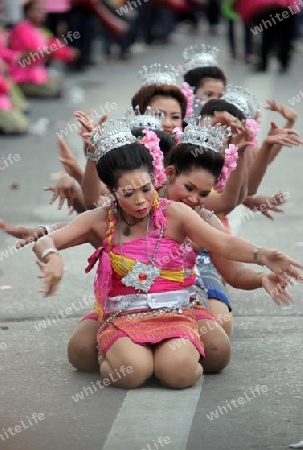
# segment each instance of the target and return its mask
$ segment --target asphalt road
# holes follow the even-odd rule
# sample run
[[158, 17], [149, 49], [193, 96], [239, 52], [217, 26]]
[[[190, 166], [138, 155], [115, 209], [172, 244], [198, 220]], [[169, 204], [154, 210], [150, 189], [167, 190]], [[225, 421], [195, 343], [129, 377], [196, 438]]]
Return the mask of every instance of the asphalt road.
[[[291, 309], [279, 309], [262, 290], [246, 292], [228, 288], [233, 307], [235, 324], [232, 336], [233, 354], [230, 366], [219, 375], [205, 376], [193, 388], [182, 391], [167, 390], [152, 382], [139, 389], [129, 391], [101, 385], [99, 374], [78, 373], [68, 363], [66, 352], [68, 338], [77, 322], [91, 307], [93, 275], [84, 275], [84, 269], [92, 248], [88, 246], [65, 251], [66, 273], [56, 296], [46, 299], [37, 292], [39, 287], [38, 270], [30, 248], [16, 252], [13, 247], [16, 240], [1, 233], [0, 238], [0, 398], [0, 449], [11, 450], [123, 450], [156, 450], [164, 448], [175, 450], [282, 450], [303, 439], [302, 374], [303, 320], [302, 285], [292, 287], [295, 303]], [[193, 35], [184, 27], [169, 46], [151, 46], [146, 52], [137, 54], [128, 62], [104, 61], [84, 75], [68, 76], [64, 80], [67, 94], [64, 99], [51, 102], [33, 102], [32, 107], [32, 123], [43, 117], [49, 119], [49, 126], [44, 136], [31, 135], [20, 138], [0, 138], [0, 160], [7, 163], [1, 173], [0, 217], [15, 225], [33, 225], [68, 220], [67, 209], [60, 211], [47, 204], [51, 194], [42, 192], [43, 187], [51, 184], [61, 168], [57, 156], [56, 133], [63, 133], [76, 156], [84, 163], [80, 140], [75, 129], [72, 113], [75, 109], [94, 110], [100, 115], [103, 109], [117, 118], [123, 114], [140, 82], [136, 75], [142, 65], [156, 62], [182, 64], [181, 53], [183, 48], [193, 43], [202, 41], [217, 45], [221, 50], [219, 61], [232, 83], [245, 85], [258, 94], [262, 106], [269, 97], [285, 104], [302, 89], [302, 55], [296, 52], [293, 68], [288, 76], [277, 76], [274, 62], [270, 72], [264, 75], [253, 75], [245, 65], [228, 61], [225, 36], [208, 37], [203, 26], [198, 35]], [[303, 262], [303, 214], [302, 147], [284, 150], [269, 169], [259, 192], [271, 195], [280, 190], [290, 193], [284, 215], [277, 215], [273, 223], [259, 214], [248, 220], [241, 220], [242, 209], [237, 210], [232, 217], [241, 218], [234, 231], [253, 242], [281, 249]], [[68, 94], [73, 86], [85, 90], [85, 97], [73, 89], [74, 104]], [[270, 116], [264, 111], [264, 131], [268, 127]], [[295, 129], [302, 131], [303, 122], [301, 113]], [[60, 310], [73, 310], [63, 318]], [[298, 102], [296, 109], [302, 113], [302, 103]], [[11, 164], [9, 154], [15, 155]]]

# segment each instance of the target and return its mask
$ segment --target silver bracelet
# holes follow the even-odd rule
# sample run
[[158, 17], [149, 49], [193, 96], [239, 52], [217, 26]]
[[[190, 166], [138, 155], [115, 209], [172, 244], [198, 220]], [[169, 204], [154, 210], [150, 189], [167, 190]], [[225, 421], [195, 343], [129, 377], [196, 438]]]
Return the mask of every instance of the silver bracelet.
[[258, 261], [258, 259], [259, 251], [264, 247], [255, 247], [253, 252], [253, 256], [254, 260], [256, 263], [257, 264], [263, 266], [263, 264]]
[[46, 235], [50, 234], [51, 232], [52, 234], [52, 230], [49, 226], [45, 225], [37, 225], [40, 227], [44, 228], [46, 232]]
[[207, 217], [203, 220], [207, 223], [213, 215], [214, 213], [214, 211], [210, 211], [207, 216]]
[[97, 163], [99, 159], [99, 154], [97, 153], [93, 153], [88, 150], [87, 151], [86, 156], [87, 160], [94, 162], [96, 162]]
[[58, 250], [55, 248], [47, 248], [49, 249], [45, 249], [42, 253], [39, 259], [42, 261], [46, 258], [45, 257], [51, 253], [55, 253], [59, 254]]

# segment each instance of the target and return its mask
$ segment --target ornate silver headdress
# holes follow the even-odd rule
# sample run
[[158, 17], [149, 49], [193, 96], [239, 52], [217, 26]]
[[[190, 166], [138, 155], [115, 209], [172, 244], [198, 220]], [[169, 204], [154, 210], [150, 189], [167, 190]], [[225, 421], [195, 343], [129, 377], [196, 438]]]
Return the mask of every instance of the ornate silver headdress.
[[219, 152], [223, 149], [226, 139], [232, 135], [230, 127], [225, 126], [217, 123], [216, 125], [212, 126], [210, 117], [203, 118], [203, 125], [200, 125], [201, 116], [192, 115], [188, 120], [188, 126], [184, 129], [184, 133], [181, 137], [180, 143], [187, 143], [199, 146], [205, 147], [216, 152]]
[[91, 137], [90, 141], [91, 145], [95, 148], [97, 155], [98, 159], [99, 159], [111, 150], [125, 145], [133, 143], [137, 141], [136, 137], [132, 135], [129, 124], [124, 118], [122, 119], [110, 120], [105, 122], [100, 126], [98, 125], [95, 129]]
[[218, 65], [217, 60], [217, 55], [220, 50], [216, 47], [212, 47], [211, 45], [207, 45], [203, 43], [199, 45], [192, 45], [184, 49], [183, 54], [183, 58], [187, 61], [186, 68], [187, 72], [194, 69], [198, 67], [203, 67], [216, 66]]
[[247, 119], [253, 119], [256, 115], [260, 108], [257, 98], [255, 94], [251, 94], [248, 89], [235, 85], [228, 85], [223, 96], [221, 98], [234, 105], [238, 107], [244, 114]]
[[144, 127], [148, 127], [152, 129], [162, 130], [162, 123], [164, 116], [161, 112], [157, 109], [153, 111], [149, 105], [143, 115], [140, 113], [139, 104], [134, 108], [136, 109], [130, 108], [125, 112], [124, 118], [128, 123], [131, 129]]
[[158, 63], [153, 64], [148, 67], [144, 65], [138, 73], [138, 77], [141, 77], [143, 81], [142, 86], [154, 84], [163, 85], [170, 85], [177, 86], [177, 80], [179, 73], [177, 69], [172, 65], [167, 65], [163, 66]]

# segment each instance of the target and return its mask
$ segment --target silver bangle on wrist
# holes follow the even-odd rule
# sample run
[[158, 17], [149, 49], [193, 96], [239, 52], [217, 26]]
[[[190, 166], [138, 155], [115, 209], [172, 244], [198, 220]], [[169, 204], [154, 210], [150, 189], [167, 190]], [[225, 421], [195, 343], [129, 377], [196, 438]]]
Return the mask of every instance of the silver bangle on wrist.
[[50, 234], [51, 232], [52, 234], [52, 230], [49, 226], [45, 225], [37, 225], [40, 227], [44, 228], [46, 232], [46, 235]]
[[213, 212], [215, 211], [210, 211], [207, 216], [204, 220], [207, 224], [213, 215], [215, 213]]
[[58, 250], [55, 248], [47, 248], [49, 249], [45, 249], [42, 253], [39, 259], [42, 261], [44, 261], [45, 257], [51, 253], [55, 253], [59, 254]]
[[260, 253], [260, 250], [264, 247], [255, 247], [253, 252], [253, 256], [254, 260], [256, 263], [257, 264], [263, 266], [263, 264], [258, 261], [259, 251]]
[[86, 156], [87, 160], [94, 162], [96, 162], [97, 163], [99, 159], [99, 154], [97, 153], [93, 153], [88, 150], [87, 151]]

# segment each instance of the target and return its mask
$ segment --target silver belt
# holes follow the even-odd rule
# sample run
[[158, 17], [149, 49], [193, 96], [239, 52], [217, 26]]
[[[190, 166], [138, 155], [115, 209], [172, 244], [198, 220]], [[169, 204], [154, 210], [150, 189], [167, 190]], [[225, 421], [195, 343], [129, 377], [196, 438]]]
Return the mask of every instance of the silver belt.
[[178, 290], [161, 293], [134, 294], [130, 294], [112, 297], [107, 297], [105, 304], [105, 312], [106, 314], [123, 309], [129, 304], [129, 308], [124, 311], [136, 309], [155, 309], [168, 307], [168, 308], [172, 307], [181, 308], [189, 305], [190, 301], [191, 289], [187, 288], [188, 289]]

